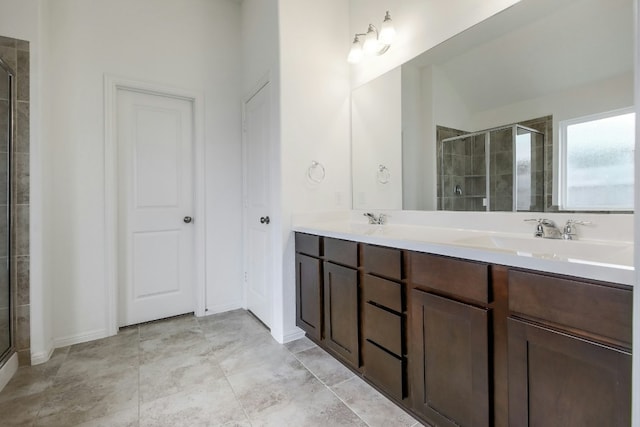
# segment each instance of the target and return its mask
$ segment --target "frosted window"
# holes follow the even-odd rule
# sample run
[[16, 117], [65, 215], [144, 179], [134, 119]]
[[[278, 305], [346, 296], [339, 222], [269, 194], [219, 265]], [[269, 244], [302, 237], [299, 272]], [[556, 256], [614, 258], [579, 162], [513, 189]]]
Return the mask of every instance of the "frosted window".
[[566, 210], [633, 210], [635, 122], [635, 113], [625, 113], [573, 121], [561, 123], [561, 129], [564, 139], [564, 182], [562, 207]]

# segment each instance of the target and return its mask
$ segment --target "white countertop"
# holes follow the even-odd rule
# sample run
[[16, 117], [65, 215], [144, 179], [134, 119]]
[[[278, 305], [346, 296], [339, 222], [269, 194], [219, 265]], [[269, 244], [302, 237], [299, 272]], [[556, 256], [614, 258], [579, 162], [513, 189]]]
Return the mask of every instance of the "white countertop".
[[[448, 256], [496, 264], [603, 281], [633, 286], [635, 279], [633, 260], [633, 242], [617, 240], [587, 239], [572, 241], [534, 238], [532, 233], [496, 232], [483, 225], [482, 229], [460, 228], [439, 225], [435, 226], [420, 224], [398, 224], [370, 225], [364, 220], [356, 220], [361, 213], [324, 218], [301, 218], [294, 222], [293, 231], [402, 249]], [[481, 218], [479, 223], [487, 217], [466, 216], [467, 219]], [[495, 216], [489, 218], [500, 221], [503, 217]]]

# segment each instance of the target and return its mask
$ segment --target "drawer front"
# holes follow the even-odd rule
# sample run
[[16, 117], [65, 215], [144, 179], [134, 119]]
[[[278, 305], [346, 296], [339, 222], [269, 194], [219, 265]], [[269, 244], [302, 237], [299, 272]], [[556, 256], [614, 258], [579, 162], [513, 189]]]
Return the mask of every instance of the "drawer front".
[[392, 396], [400, 400], [406, 396], [404, 384], [404, 374], [403, 359], [397, 358], [368, 341], [364, 341], [365, 351], [364, 376], [380, 387]]
[[306, 254], [311, 256], [320, 257], [320, 245], [321, 239], [319, 236], [302, 233], [295, 233], [295, 251], [301, 253]]
[[403, 355], [402, 340], [402, 316], [391, 313], [368, 303], [364, 305], [364, 335], [365, 339], [372, 341], [391, 352], [399, 356]]
[[485, 303], [490, 303], [488, 279], [490, 267], [486, 264], [415, 252], [411, 252], [410, 258], [411, 280], [416, 286], [423, 286], [457, 296]]
[[363, 245], [362, 261], [365, 272], [382, 276], [397, 280], [402, 280], [402, 253], [399, 249], [389, 248], [371, 245]]
[[400, 313], [403, 311], [402, 294], [402, 284], [366, 274], [363, 277], [363, 285], [362, 285], [364, 300], [366, 302], [372, 302]]
[[515, 270], [510, 270], [508, 275], [509, 287], [509, 310], [513, 313], [520, 314], [561, 326], [573, 328], [614, 340], [630, 347], [632, 334], [632, 291], [603, 285]]
[[357, 268], [358, 264], [358, 247], [356, 242], [330, 238], [324, 238], [324, 254], [326, 260], [352, 267]]

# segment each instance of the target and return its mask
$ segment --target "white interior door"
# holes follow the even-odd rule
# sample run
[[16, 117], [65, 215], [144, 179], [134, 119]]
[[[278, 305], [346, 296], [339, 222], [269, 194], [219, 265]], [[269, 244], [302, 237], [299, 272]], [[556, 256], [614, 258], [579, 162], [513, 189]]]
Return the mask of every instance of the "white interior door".
[[270, 126], [270, 87], [268, 83], [245, 103], [244, 110], [245, 114], [244, 131], [245, 158], [244, 215], [244, 228], [246, 299], [247, 308], [269, 327], [271, 326], [271, 286], [270, 277], [271, 273], [270, 240], [270, 209], [269, 150], [271, 133]]
[[127, 90], [118, 90], [117, 97], [118, 175], [118, 248], [119, 326], [129, 325], [195, 311], [194, 266], [193, 197], [193, 103], [187, 100]]

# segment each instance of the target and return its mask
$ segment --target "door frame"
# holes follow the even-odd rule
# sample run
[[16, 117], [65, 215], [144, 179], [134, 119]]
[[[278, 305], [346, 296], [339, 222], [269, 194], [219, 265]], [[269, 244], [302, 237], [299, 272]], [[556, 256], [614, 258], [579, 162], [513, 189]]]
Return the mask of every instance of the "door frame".
[[[248, 182], [247, 177], [247, 151], [246, 128], [246, 104], [263, 89], [269, 90], [269, 106], [271, 119], [273, 119], [273, 83], [269, 72], [256, 82], [243, 98], [242, 103], [242, 139], [241, 143], [242, 157], [242, 224], [243, 268], [242, 272], [243, 308], [248, 310], [248, 287], [247, 274], [249, 264], [247, 246], [248, 219], [246, 213], [247, 204], [246, 203]], [[275, 230], [279, 229], [280, 224], [279, 215], [274, 215], [274, 196], [273, 192], [274, 178], [274, 170], [280, 170], [274, 167], [274, 158], [276, 151], [273, 124], [273, 120], [270, 120], [270, 129], [268, 145], [269, 156], [267, 160], [270, 166], [269, 171], [270, 186], [269, 191], [269, 196], [271, 226], [268, 230], [270, 249], [274, 247]], [[276, 258], [271, 249], [268, 254], [267, 265], [271, 266], [267, 278], [270, 288], [269, 302], [270, 306], [270, 327], [273, 332], [274, 322], [274, 303], [275, 293], [274, 285], [275, 264]]]
[[180, 88], [105, 74], [104, 79], [104, 123], [105, 129], [104, 156], [105, 160], [104, 167], [104, 218], [106, 298], [107, 303], [106, 322], [108, 335], [115, 335], [118, 331], [118, 259], [117, 254], [119, 245], [118, 232], [118, 192], [117, 111], [117, 90], [124, 90], [185, 100], [193, 104], [193, 158], [194, 236], [194, 310], [196, 317], [205, 315], [206, 304], [205, 209], [205, 161], [204, 138], [204, 96], [200, 93]]

